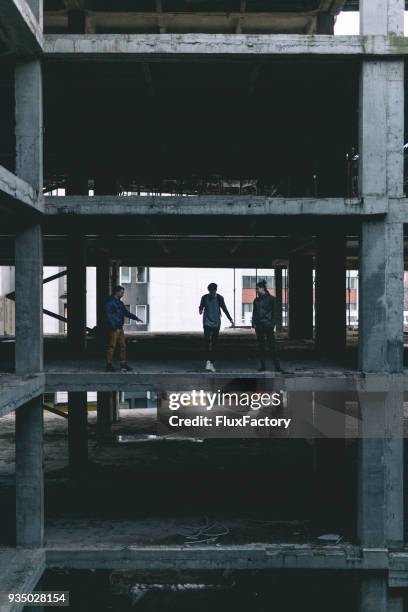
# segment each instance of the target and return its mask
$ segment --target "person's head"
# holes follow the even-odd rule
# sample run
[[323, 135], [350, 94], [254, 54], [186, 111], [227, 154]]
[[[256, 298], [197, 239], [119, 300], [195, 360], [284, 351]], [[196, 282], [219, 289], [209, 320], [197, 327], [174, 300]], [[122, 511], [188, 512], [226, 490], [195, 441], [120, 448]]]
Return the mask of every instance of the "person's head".
[[123, 296], [125, 291], [123, 286], [116, 286], [113, 292], [113, 296], [118, 299], [121, 299]]
[[209, 292], [212, 296], [215, 296], [217, 292], [217, 284], [215, 283], [210, 283], [207, 288]]
[[258, 296], [261, 296], [267, 293], [267, 288], [265, 279], [260, 281], [258, 281], [256, 285], [256, 291]]

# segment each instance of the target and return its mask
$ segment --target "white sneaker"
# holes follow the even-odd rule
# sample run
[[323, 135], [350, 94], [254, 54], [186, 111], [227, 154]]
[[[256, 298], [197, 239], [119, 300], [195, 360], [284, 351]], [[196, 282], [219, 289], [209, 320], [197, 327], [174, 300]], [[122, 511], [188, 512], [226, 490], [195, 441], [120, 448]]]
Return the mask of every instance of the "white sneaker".
[[205, 370], [210, 371], [211, 369], [211, 365], [212, 365], [210, 361], [208, 359], [205, 366]]
[[216, 370], [213, 363], [212, 362], [208, 362], [208, 367], [206, 368], [207, 370], [212, 372], [216, 372]]

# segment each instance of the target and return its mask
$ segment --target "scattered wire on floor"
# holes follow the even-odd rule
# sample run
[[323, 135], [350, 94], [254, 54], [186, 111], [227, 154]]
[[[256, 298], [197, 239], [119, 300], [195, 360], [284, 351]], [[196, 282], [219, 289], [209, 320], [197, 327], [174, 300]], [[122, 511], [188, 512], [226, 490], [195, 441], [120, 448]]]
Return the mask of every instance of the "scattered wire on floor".
[[230, 529], [224, 525], [222, 525], [219, 521], [209, 522], [208, 517], [205, 517], [205, 525], [197, 528], [193, 531], [179, 532], [179, 534], [185, 538], [184, 545], [217, 543], [218, 538], [230, 534]]

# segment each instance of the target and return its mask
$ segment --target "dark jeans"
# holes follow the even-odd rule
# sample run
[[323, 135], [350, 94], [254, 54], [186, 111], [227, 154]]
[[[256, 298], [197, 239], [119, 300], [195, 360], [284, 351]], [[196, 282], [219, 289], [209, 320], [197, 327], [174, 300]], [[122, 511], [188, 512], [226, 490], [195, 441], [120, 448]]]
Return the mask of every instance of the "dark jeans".
[[214, 360], [214, 355], [218, 342], [220, 327], [213, 328], [215, 327], [204, 326], [205, 351], [206, 356], [206, 360], [213, 362]]
[[255, 329], [258, 345], [260, 360], [262, 366], [265, 366], [266, 354], [266, 348], [268, 348], [270, 354], [275, 366], [279, 366], [279, 361], [277, 355], [274, 330], [273, 327], [260, 325], [255, 327]]

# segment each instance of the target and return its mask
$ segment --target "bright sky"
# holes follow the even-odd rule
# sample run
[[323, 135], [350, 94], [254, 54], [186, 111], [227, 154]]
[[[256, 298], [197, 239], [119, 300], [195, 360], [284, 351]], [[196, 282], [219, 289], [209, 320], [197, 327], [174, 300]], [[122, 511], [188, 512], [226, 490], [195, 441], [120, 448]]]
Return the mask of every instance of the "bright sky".
[[[338, 15], [335, 27], [335, 35], [352, 35], [359, 34], [359, 12], [342, 12]], [[405, 15], [405, 26], [404, 28], [406, 37], [408, 34], [408, 13], [406, 10]]]

